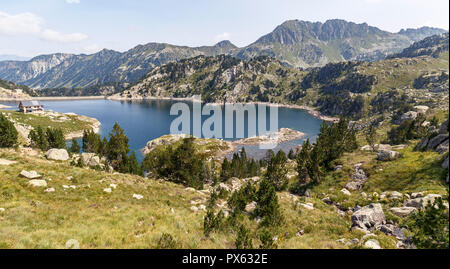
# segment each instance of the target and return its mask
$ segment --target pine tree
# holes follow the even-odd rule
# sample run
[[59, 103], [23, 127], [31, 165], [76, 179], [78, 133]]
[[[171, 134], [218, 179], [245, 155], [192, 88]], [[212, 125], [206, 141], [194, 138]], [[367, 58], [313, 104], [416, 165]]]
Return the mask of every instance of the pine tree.
[[[123, 162], [127, 161], [127, 158], [129, 150], [129, 143], [128, 145], [129, 139], [125, 134], [123, 130], [118, 123], [114, 123], [113, 129], [109, 135], [109, 141], [107, 147], [106, 154], [113, 168], [118, 169], [119, 167], [123, 167]], [[99, 142], [97, 145], [101, 144]], [[97, 150], [98, 152], [98, 147]]]
[[291, 160], [294, 160], [296, 158], [296, 154], [295, 154], [293, 149], [291, 148], [288, 154], [288, 158]]
[[265, 175], [266, 179], [274, 185], [277, 191], [279, 191], [283, 190], [287, 187], [288, 181], [287, 176], [287, 172], [286, 163], [287, 159], [285, 154], [281, 149], [275, 156], [271, 158], [269, 162], [267, 167], [267, 171]]
[[64, 135], [62, 129], [58, 128], [47, 128], [46, 131], [46, 138], [48, 142], [49, 148], [54, 148], [61, 149], [66, 148], [66, 144]]
[[365, 138], [367, 142], [372, 149], [372, 151], [375, 151], [376, 132], [376, 127], [373, 125], [375, 124], [370, 124], [365, 132]]
[[144, 175], [143, 171], [138, 161], [137, 160], [135, 152], [133, 151], [130, 156], [129, 159], [129, 173], [142, 176]]
[[78, 143], [76, 139], [74, 138], [73, 137], [71, 144], [71, 148], [70, 146], [69, 151], [72, 153], [79, 154], [81, 149], [81, 148]]
[[223, 182], [227, 181], [231, 176], [231, 165], [227, 158], [225, 158], [222, 164], [221, 172], [220, 176], [220, 180]]
[[275, 249], [278, 247], [276, 243], [273, 238], [272, 234], [267, 229], [263, 229], [260, 234], [259, 237], [259, 238], [261, 242], [260, 249]]
[[237, 249], [252, 249], [253, 247], [249, 229], [247, 228], [243, 225], [241, 225], [238, 230], [237, 237], [235, 243], [236, 250]]
[[[96, 134], [94, 131], [90, 130], [85, 130], [83, 133], [82, 144], [82, 148], [83, 152], [90, 153], [95, 153], [99, 154], [101, 150], [101, 140], [100, 135]], [[105, 154], [100, 154], [103, 155]]]
[[255, 210], [255, 214], [263, 219], [260, 224], [262, 226], [273, 226], [280, 225], [283, 219], [282, 215], [278, 201], [278, 198], [276, 194], [275, 186], [266, 179], [262, 179], [259, 189], [256, 195], [257, 202], [257, 206]]
[[50, 145], [49, 145], [46, 132], [43, 130], [41, 126], [39, 126], [35, 129], [30, 131], [29, 136], [29, 137], [31, 141], [31, 147], [36, 148], [38, 148], [44, 151], [46, 151], [50, 149]]
[[18, 139], [18, 133], [12, 122], [10, 121], [0, 112], [0, 147], [13, 147], [17, 145]]

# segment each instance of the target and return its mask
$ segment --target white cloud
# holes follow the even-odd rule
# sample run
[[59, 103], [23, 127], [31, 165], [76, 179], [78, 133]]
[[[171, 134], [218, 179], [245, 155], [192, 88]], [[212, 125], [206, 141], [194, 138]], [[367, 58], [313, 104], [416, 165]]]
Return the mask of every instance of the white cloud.
[[72, 4], [79, 4], [80, 2], [80, 0], [66, 0], [67, 3]]
[[27, 12], [15, 15], [11, 15], [0, 11], [0, 34], [15, 36], [29, 35], [36, 36], [42, 39], [49, 41], [64, 43], [73, 43], [82, 41], [88, 38], [88, 36], [84, 34], [80, 33], [63, 34], [57, 31], [50, 29], [43, 28], [44, 20], [32, 13]]
[[216, 41], [214, 42], [217, 42], [225, 40], [229, 40], [231, 36], [231, 34], [227, 32], [226, 32], [219, 34], [215, 36], [214, 40]]
[[82, 41], [88, 38], [88, 36], [84, 34], [80, 33], [64, 34], [58, 32], [50, 29], [44, 29], [41, 34], [41, 38], [50, 41], [54, 41], [64, 43], [74, 43]]
[[41, 31], [41, 27], [43, 20], [39, 17], [31, 13], [23, 13], [15, 15], [11, 15], [0, 11], [0, 34], [12, 35], [27, 34], [37, 34]]

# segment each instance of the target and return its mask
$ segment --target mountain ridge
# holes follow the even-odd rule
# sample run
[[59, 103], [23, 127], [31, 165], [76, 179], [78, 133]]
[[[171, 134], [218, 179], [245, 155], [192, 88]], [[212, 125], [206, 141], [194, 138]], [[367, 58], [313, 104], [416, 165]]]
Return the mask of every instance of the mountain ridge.
[[424, 36], [437, 32], [442, 33], [446, 30], [428, 27], [402, 30], [398, 33], [390, 33], [364, 23], [359, 24], [338, 19], [333, 19], [324, 23], [295, 20], [289, 20], [276, 27], [274, 31], [261, 37], [253, 43], [243, 48], [239, 48], [226, 39], [212, 46], [189, 47], [154, 42], [138, 45], [128, 51], [122, 52], [106, 49], [90, 55], [82, 54], [77, 55], [73, 54], [59, 53], [37, 56], [28, 61], [6, 61], [0, 62], [0, 78], [29, 86], [36, 89], [55, 88], [84, 88], [107, 83], [134, 83], [143, 77], [154, 68], [168, 63], [199, 56], [216, 56], [223, 54], [246, 60], [259, 56], [267, 56], [275, 58], [287, 66], [296, 67], [319, 67], [331, 62], [338, 62], [352, 60], [373, 61], [383, 59], [390, 54], [399, 52], [410, 45], [420, 36]]

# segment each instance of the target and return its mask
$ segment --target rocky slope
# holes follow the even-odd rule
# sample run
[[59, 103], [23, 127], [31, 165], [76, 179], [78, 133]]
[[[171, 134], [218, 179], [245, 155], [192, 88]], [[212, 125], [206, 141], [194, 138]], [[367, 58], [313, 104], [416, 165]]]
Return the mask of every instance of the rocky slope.
[[17, 84], [9, 81], [5, 81], [0, 79], [0, 100], [21, 99], [28, 99], [32, 96], [36, 95], [35, 91], [26, 86], [20, 85]]
[[437, 58], [443, 53], [448, 52], [449, 48], [449, 33], [443, 33], [445, 34], [435, 35], [431, 36], [417, 42], [405, 49], [400, 53], [391, 56], [388, 58], [402, 58], [415, 57], [427, 55]]
[[0, 62], [0, 78], [9, 80], [27, 85], [34, 88], [82, 88], [102, 84], [114, 82], [134, 82], [153, 68], [170, 62], [201, 55], [215, 55], [227, 53], [236, 47], [228, 41], [223, 41], [213, 46], [206, 46], [194, 48], [182, 46], [176, 46], [168, 44], [152, 43], [137, 46], [130, 50], [123, 53], [105, 49], [97, 53], [90, 55], [55, 54], [38, 56], [28, 61], [8, 61]]
[[374, 62], [351, 62], [331, 63], [326, 66], [305, 71], [287, 67], [277, 60], [262, 56], [246, 61], [223, 55], [212, 57], [200, 56], [155, 68], [142, 79], [124, 91], [111, 97], [113, 99], [179, 98], [189, 98], [195, 95], [201, 95], [204, 102], [268, 102], [313, 107], [330, 116], [348, 116], [356, 119], [385, 113], [387, 117], [392, 117], [393, 112], [407, 105], [426, 105], [432, 108], [446, 109], [448, 105], [448, 49], [437, 57], [423, 56], [408, 58], [395, 58]]
[[445, 32], [441, 29], [429, 28], [411, 29], [396, 33], [392, 33], [367, 25], [366, 23], [360, 24], [335, 19], [326, 21], [325, 23], [294, 20], [288, 21], [279, 26], [272, 32], [260, 38], [256, 42], [241, 50], [235, 56], [245, 59], [261, 55], [266, 55], [274, 57], [283, 62], [295, 67], [301, 67], [322, 66], [329, 62], [333, 62], [353, 60], [379, 60], [392, 53], [400, 50], [408, 46], [419, 38]]
[[262, 37], [252, 44], [243, 48], [238, 48], [228, 41], [223, 41], [213, 46], [189, 47], [158, 43], [152, 43], [141, 45], [122, 53], [106, 49], [91, 55], [54, 54], [38, 56], [28, 61], [6, 61], [0, 62], [0, 78], [9, 80], [36, 88], [82, 88], [102, 84], [116, 82], [135, 82], [155, 67], [163, 65], [168, 63], [198, 56], [216, 56], [222, 54], [232, 55], [238, 58], [247, 60], [257, 56], [271, 56], [292, 67], [303, 67], [322, 66], [330, 62], [335, 62], [347, 60], [376, 60], [383, 59], [386, 55], [398, 52], [407, 47], [420, 38], [435, 34], [443, 34], [444, 30], [433, 28], [408, 29], [397, 33], [390, 33], [365, 24], [357, 24], [341, 20], [330, 20], [323, 23], [315, 23], [295, 20], [286, 22], [279, 26], [272, 32]]

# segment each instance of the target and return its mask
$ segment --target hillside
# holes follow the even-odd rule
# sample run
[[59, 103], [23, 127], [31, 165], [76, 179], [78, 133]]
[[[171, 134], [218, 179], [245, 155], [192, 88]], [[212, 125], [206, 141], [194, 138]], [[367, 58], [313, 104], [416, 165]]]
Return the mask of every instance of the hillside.
[[130, 50], [123, 53], [105, 49], [97, 53], [90, 55], [80, 54], [82, 55], [62, 54], [42, 55], [25, 62], [15, 61], [8, 61], [0, 62], [0, 78], [6, 79], [27, 85], [31, 87], [40, 89], [49, 88], [81, 88], [114, 82], [134, 82], [153, 68], [177, 60], [194, 57], [200, 55], [215, 55], [227, 53], [236, 47], [228, 41], [224, 41], [212, 46], [206, 46], [195, 48], [157, 43], [151, 43], [144, 45], [140, 45]]
[[[41, 151], [21, 147], [14, 149], [0, 149], [0, 173], [2, 177], [0, 187], [0, 248], [81, 248], [85, 249], [116, 248], [180, 248], [191, 249], [222, 248], [226, 249], [235, 248], [237, 229], [233, 226], [212, 233], [206, 237], [204, 233], [204, 219], [213, 189], [227, 189], [233, 192], [244, 190], [247, 182], [260, 182], [260, 177], [244, 179], [232, 178], [215, 186], [207, 184], [201, 191], [153, 177], [147, 178], [126, 174], [112, 173], [74, 166], [70, 161], [47, 161]], [[404, 204], [422, 201], [428, 194], [445, 196], [446, 186], [443, 180], [446, 171], [439, 167], [443, 157], [434, 152], [415, 152], [410, 144], [403, 149], [397, 149], [403, 154], [401, 158], [387, 162], [377, 161], [377, 154], [363, 149], [345, 154], [337, 160], [338, 168], [325, 173], [321, 182], [310, 189], [308, 195], [301, 196], [281, 190], [276, 194], [283, 219], [282, 224], [270, 229], [277, 247], [282, 249], [341, 248], [410, 248], [407, 238], [412, 233], [406, 228], [410, 220], [404, 215], [399, 216], [393, 213]], [[355, 212], [370, 210], [368, 206], [375, 203], [379, 205], [384, 223], [369, 231], [355, 227]], [[245, 224], [250, 232], [249, 236], [256, 248], [261, 243], [259, 218], [252, 218], [246, 206], [238, 221]], [[216, 211], [228, 212], [227, 216], [232, 214], [231, 193], [223, 192], [213, 206]], [[287, 160], [286, 165], [289, 183], [294, 185], [297, 180], [295, 160]], [[33, 186], [32, 181], [19, 175], [25, 170], [38, 172], [41, 186]], [[349, 183], [357, 178], [365, 181], [361, 189], [347, 190]], [[372, 245], [368, 241], [377, 243]]]
[[358, 24], [341, 20], [329, 20], [324, 23], [293, 20], [283, 23], [272, 32], [260, 38], [255, 42], [240, 49], [228, 41], [222, 41], [213, 46], [190, 47], [173, 45], [161, 43], [150, 43], [143, 45], [139, 45], [123, 53], [106, 49], [91, 55], [78, 55], [58, 53], [49, 55], [42, 55], [27, 61], [0, 61], [0, 78], [29, 86], [37, 89], [54, 88], [82, 88], [111, 83], [134, 83], [154, 68], [168, 63], [199, 56], [216, 56], [222, 54], [230, 55], [240, 59], [247, 60], [259, 56], [270, 56], [291, 67], [314, 67], [323, 66], [328, 63], [351, 60], [379, 60], [390, 54], [398, 52], [407, 47], [420, 38], [445, 32], [444, 30], [433, 28], [408, 29], [397, 33], [390, 33], [365, 24]]
[[0, 79], [0, 100], [3, 99], [27, 99], [31, 97], [36, 95], [36, 92], [28, 87], [23, 85], [19, 85], [15, 83], [9, 81], [5, 81]]
[[[373, 62], [348, 62], [329, 64], [323, 67], [306, 71], [302, 71], [284, 66], [281, 62], [268, 57], [259, 57], [246, 61], [226, 56], [209, 57], [201, 56], [158, 67], [153, 70], [142, 79], [124, 91], [111, 97], [113, 99], [140, 99], [162, 97], [188, 98], [200, 93], [204, 102], [266, 102], [312, 106], [329, 116], [348, 116], [357, 119], [385, 112], [387, 116], [399, 108], [398, 104], [389, 106], [389, 110], [380, 109], [380, 104], [394, 104], [398, 98], [400, 103], [411, 102], [416, 105], [426, 105], [432, 108], [447, 110], [448, 102], [448, 50], [437, 58], [428, 56], [412, 58], [396, 58]], [[418, 87], [420, 81], [434, 81], [434, 83], [424, 87]], [[409, 101], [405, 100], [404, 95], [408, 96]]]
[[449, 48], [449, 33], [443, 33], [445, 34], [431, 36], [424, 39], [416, 42], [412, 45], [410, 47], [406, 48], [400, 53], [389, 56], [389, 58], [403, 58], [423, 56], [427, 55], [432, 57], [437, 58], [443, 53], [448, 52]]

